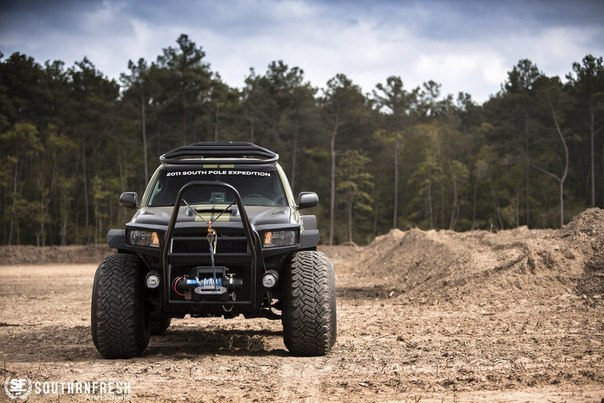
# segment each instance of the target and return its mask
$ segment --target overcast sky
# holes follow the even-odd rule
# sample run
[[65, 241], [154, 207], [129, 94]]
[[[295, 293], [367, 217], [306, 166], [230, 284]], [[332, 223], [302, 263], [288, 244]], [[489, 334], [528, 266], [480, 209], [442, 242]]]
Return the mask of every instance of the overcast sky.
[[345, 73], [367, 93], [390, 75], [400, 76], [408, 90], [429, 80], [442, 83], [444, 93], [468, 92], [480, 103], [498, 91], [509, 70], [522, 58], [531, 59], [545, 74], [563, 76], [571, 71], [572, 62], [579, 62], [587, 54], [604, 56], [604, 0], [548, 1], [523, 0], [493, 1], [486, 0], [396, 1], [392, 0], [356, 1], [302, 0], [298, 1], [240, 0], [225, 1], [151, 0], [64, 1], [2, 0], [0, 4], [0, 50], [6, 57], [16, 51], [32, 56], [41, 63], [47, 60], [62, 60], [69, 66], [87, 56], [107, 77], [116, 78], [127, 69], [127, 62], [141, 57], [153, 62], [164, 47], [176, 46], [175, 40], [183, 32], [206, 52], [206, 62], [231, 86], [240, 87], [251, 66], [263, 74], [271, 60], [282, 60], [291, 67], [298, 66], [304, 70], [306, 79], [319, 88], [337, 73]]

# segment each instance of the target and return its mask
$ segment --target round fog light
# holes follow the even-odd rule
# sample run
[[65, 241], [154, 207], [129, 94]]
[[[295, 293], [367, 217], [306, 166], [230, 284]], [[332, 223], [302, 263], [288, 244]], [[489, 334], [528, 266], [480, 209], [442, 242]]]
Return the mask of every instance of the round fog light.
[[146, 276], [146, 286], [151, 289], [155, 289], [159, 286], [160, 280], [158, 275], [154, 273], [151, 273]]
[[278, 277], [279, 277], [277, 272], [273, 270], [269, 270], [264, 274], [262, 279], [262, 283], [264, 287], [269, 289], [275, 287], [278, 281]]

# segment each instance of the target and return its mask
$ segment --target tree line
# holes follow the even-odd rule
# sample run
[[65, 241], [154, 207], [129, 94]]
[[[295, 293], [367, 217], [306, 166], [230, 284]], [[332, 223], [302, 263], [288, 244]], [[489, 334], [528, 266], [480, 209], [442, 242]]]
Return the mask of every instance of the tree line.
[[388, 77], [367, 94], [345, 74], [337, 74], [320, 90], [306, 81], [303, 70], [280, 61], [271, 62], [263, 74], [250, 69], [242, 89], [228, 86], [211, 67], [202, 48], [184, 34], [153, 61], [131, 61], [118, 81], [105, 77], [87, 57], [68, 68], [62, 61], [40, 63], [21, 53], [0, 57], [0, 179], [1, 243], [46, 245], [102, 242], [109, 227], [122, 227], [132, 213], [119, 207], [116, 199], [123, 190], [141, 191], [158, 163], [158, 156], [174, 147], [200, 141], [251, 141], [277, 151], [295, 191], [314, 190], [323, 202], [313, 211], [318, 215], [324, 243], [366, 242], [392, 228], [413, 227], [456, 230], [559, 227], [584, 208], [604, 205], [604, 59], [590, 55], [573, 64], [565, 78], [548, 76], [529, 60], [521, 60], [504, 76], [500, 91], [482, 104], [475, 103], [469, 94], [443, 95], [440, 84], [430, 80], [415, 88], [406, 87], [400, 76]]

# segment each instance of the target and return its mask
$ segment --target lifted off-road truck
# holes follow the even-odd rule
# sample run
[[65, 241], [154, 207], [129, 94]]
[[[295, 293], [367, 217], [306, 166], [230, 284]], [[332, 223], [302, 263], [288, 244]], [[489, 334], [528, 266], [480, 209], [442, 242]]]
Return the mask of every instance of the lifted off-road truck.
[[136, 192], [125, 192], [120, 197], [121, 206], [138, 210], [124, 229], [111, 229], [107, 236], [109, 246], [117, 252], [105, 258], [96, 271], [92, 293], [91, 326], [93, 343], [104, 358], [127, 358], [143, 355], [151, 334], [161, 335], [169, 328], [172, 318], [221, 316], [229, 319], [241, 315], [247, 318], [268, 318], [282, 321], [285, 346], [293, 355], [315, 356], [328, 354], [336, 339], [336, 304], [334, 271], [327, 257], [316, 249], [319, 237], [315, 215], [300, 215], [300, 210], [318, 205], [317, 193], [301, 192], [296, 201], [283, 170], [278, 163], [278, 154], [251, 143], [225, 142], [221, 143], [196, 143], [169, 151], [160, 157], [161, 163], [153, 175], [139, 204]]

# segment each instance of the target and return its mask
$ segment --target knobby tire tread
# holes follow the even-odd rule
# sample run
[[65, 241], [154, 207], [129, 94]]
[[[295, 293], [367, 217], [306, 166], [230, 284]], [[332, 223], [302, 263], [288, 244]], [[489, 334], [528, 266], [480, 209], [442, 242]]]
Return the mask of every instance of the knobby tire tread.
[[114, 254], [106, 257], [96, 271], [93, 287], [91, 314], [91, 328], [94, 345], [102, 356], [106, 358], [130, 358], [142, 355], [148, 344], [150, 333], [145, 311], [145, 296], [142, 267], [139, 258], [133, 255], [121, 254]]
[[286, 273], [285, 284], [285, 297], [283, 313], [284, 341], [287, 348], [294, 356], [319, 356], [326, 355], [335, 343], [337, 330], [336, 317], [335, 277], [333, 268], [326, 255], [321, 252], [313, 251], [302, 251], [295, 253], [292, 257], [289, 269]]

